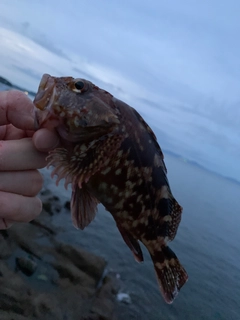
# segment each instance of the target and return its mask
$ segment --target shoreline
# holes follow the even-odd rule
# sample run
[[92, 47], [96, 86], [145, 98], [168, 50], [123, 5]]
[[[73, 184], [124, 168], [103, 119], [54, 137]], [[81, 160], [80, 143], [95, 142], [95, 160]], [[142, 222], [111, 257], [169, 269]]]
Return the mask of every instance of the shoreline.
[[56, 236], [65, 230], [55, 227], [51, 222], [53, 216], [61, 213], [61, 206], [59, 198], [53, 195], [50, 190], [46, 189], [41, 192], [41, 198], [43, 202], [43, 210], [38, 218], [29, 223], [15, 224], [9, 229], [0, 231], [0, 316], [1, 320], [51, 319], [68, 320], [93, 320], [108, 319], [117, 320], [117, 295], [121, 286], [118, 275], [113, 272], [108, 272], [106, 260], [101, 257], [75, 246], [56, 240]]

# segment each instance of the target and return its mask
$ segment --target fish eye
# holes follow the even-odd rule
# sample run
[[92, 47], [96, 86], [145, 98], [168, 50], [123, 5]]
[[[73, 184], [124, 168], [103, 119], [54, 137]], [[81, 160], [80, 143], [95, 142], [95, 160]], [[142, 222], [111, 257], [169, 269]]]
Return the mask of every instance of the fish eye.
[[84, 85], [84, 82], [79, 80], [80, 81], [75, 82], [74, 84], [76, 89], [81, 91], [84, 87], [85, 83]]
[[79, 93], [83, 93], [87, 91], [89, 87], [88, 82], [82, 79], [74, 79], [73, 83], [71, 84], [71, 88], [74, 92]]

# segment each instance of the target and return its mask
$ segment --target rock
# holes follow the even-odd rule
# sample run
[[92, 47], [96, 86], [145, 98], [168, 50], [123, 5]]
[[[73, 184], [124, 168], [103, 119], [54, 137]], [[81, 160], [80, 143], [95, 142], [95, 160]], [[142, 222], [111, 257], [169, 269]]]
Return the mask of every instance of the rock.
[[51, 215], [53, 215], [52, 205], [50, 201], [46, 201], [42, 203], [42, 206], [45, 211]]
[[53, 228], [49, 227], [41, 222], [37, 217], [35, 220], [30, 221], [31, 224], [36, 226], [45, 230], [50, 234], [52, 235], [56, 235], [56, 231]]
[[44, 293], [37, 295], [33, 300], [34, 311], [34, 315], [36, 318], [45, 319], [46, 315], [47, 315], [49, 319], [59, 319], [59, 320], [63, 319], [61, 308], [61, 306], [53, 295], [48, 293]]
[[9, 244], [8, 243], [3, 236], [3, 235], [0, 234], [0, 259], [6, 259], [10, 257], [12, 252], [12, 251]]
[[58, 213], [60, 212], [62, 207], [61, 206], [60, 204], [55, 204], [54, 206], [54, 210], [57, 214]]
[[6, 288], [1, 288], [0, 297], [0, 310], [6, 310], [4, 311], [10, 310], [18, 314], [24, 314], [24, 305], [19, 297], [17, 292], [14, 290]]
[[117, 294], [120, 288], [120, 284], [118, 279], [116, 275], [112, 273], [108, 274], [104, 277], [102, 285], [98, 292], [98, 296], [106, 296], [106, 297], [115, 299], [115, 297]]
[[[26, 292], [27, 288], [26, 284], [25, 286], [23, 279], [20, 276], [20, 275], [10, 269], [6, 262], [0, 260], [0, 272], [2, 275], [2, 277], [0, 277], [0, 288], [2, 289], [3, 287], [10, 288], [16, 291], [21, 291]], [[24, 290], [22, 290], [22, 287], [24, 287]]]
[[[115, 275], [105, 273], [106, 261], [102, 258], [69, 244], [59, 242], [55, 239], [61, 239], [61, 232], [67, 232], [67, 228], [54, 226], [54, 217], [44, 210], [42, 214], [31, 223], [14, 224], [11, 228], [0, 232], [0, 320], [72, 320], [115, 320], [115, 310], [118, 306], [116, 300], [116, 294], [119, 290]], [[46, 189], [42, 198], [48, 202], [50, 198], [51, 210], [55, 213], [58, 209], [54, 206], [60, 206], [59, 198], [52, 195], [51, 191]], [[60, 212], [61, 218], [66, 220], [66, 215]], [[27, 278], [25, 274], [33, 276]]]
[[41, 274], [37, 276], [37, 280], [38, 279], [42, 281], [48, 281], [49, 279], [45, 274]]
[[59, 201], [59, 197], [55, 195], [54, 195], [50, 198], [49, 199], [50, 201], [57, 202]]
[[70, 210], [70, 201], [66, 201], [64, 205], [64, 208], [68, 210]]
[[72, 246], [65, 244], [56, 244], [56, 251], [64, 257], [71, 261], [75, 266], [85, 272], [96, 280], [97, 283], [102, 277], [104, 270], [106, 266], [106, 261], [102, 258], [90, 253], [85, 251], [85, 250], [79, 248], [77, 249]]
[[40, 195], [44, 197], [45, 196], [51, 196], [52, 194], [50, 190], [48, 189], [43, 189], [40, 193]]
[[32, 240], [28, 240], [31, 239], [31, 235], [29, 233], [29, 224], [23, 224], [21, 225], [13, 225], [11, 228], [11, 238], [12, 242], [14, 240], [17, 245], [18, 246], [24, 251], [33, 256], [41, 260], [41, 253], [42, 255], [41, 249], [36, 242]]
[[97, 293], [97, 296], [92, 306], [91, 311], [94, 314], [98, 315], [100, 319], [116, 319], [114, 314], [115, 304], [115, 297], [119, 289], [119, 284], [117, 278], [109, 275], [109, 276], [104, 277], [102, 285], [99, 289]]
[[57, 212], [58, 214], [61, 210], [61, 204], [57, 202], [59, 202], [59, 198], [55, 196], [48, 198], [47, 200], [43, 202], [43, 208], [48, 214], [52, 216], [53, 214]]
[[3, 320], [32, 320], [32, 318], [26, 317], [21, 315], [17, 315], [16, 313], [9, 311], [4, 311], [0, 310], [0, 319]]
[[42, 190], [41, 194], [43, 197], [42, 201], [43, 205], [43, 210], [45, 211], [51, 216], [55, 213], [57, 212], [58, 213], [60, 212], [62, 207], [60, 201], [58, 200], [60, 200], [58, 196], [52, 195], [52, 192], [51, 194], [50, 190], [47, 189], [43, 191]]
[[7, 239], [9, 236], [8, 230], [0, 230], [0, 235], [5, 239]]
[[125, 293], [121, 293], [123, 292], [117, 294], [117, 301], [122, 302], [128, 304], [132, 303], [131, 302], [131, 298], [129, 294]]
[[81, 286], [86, 287], [95, 287], [96, 285], [96, 281], [82, 270], [77, 268], [77, 267], [68, 260], [63, 260], [58, 259], [56, 262], [52, 263], [53, 267], [58, 271], [60, 277], [63, 278], [67, 278], [74, 284], [81, 284]]
[[106, 298], [101, 298], [103, 299], [96, 298], [93, 306], [91, 310], [92, 313], [97, 315], [99, 318], [97, 319], [112, 320], [114, 319], [114, 302]]
[[37, 267], [37, 263], [30, 258], [24, 257], [17, 257], [16, 260], [16, 264], [17, 268], [21, 270], [25, 275], [30, 276], [36, 271]]
[[[0, 278], [0, 289], [1, 287], [0, 296], [0, 311], [9, 311], [13, 312], [18, 315], [29, 316], [33, 311], [31, 304], [31, 290], [28, 289], [28, 287], [20, 277], [19, 275], [9, 270], [7, 265], [1, 262], [0, 265], [0, 270], [4, 276]], [[15, 317], [11, 318], [15, 320]]]

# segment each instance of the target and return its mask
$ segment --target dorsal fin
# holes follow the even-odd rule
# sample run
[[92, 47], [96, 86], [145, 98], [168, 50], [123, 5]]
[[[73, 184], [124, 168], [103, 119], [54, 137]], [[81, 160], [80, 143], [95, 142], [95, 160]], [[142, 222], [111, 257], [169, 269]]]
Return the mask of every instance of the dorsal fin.
[[164, 170], [165, 168], [165, 173], [167, 173], [167, 169], [165, 164], [164, 161], [164, 156], [162, 151], [157, 141], [157, 137], [156, 136], [152, 130], [149, 126], [137, 111], [133, 108], [131, 108], [133, 112], [142, 125], [143, 125], [151, 138], [152, 139], [157, 151], [161, 158], [163, 164]]

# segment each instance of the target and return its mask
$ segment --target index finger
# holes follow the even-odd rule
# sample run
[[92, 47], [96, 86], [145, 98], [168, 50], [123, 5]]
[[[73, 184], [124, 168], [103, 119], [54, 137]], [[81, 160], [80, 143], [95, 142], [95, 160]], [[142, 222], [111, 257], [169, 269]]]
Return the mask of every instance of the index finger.
[[23, 130], [34, 130], [34, 106], [32, 102], [24, 93], [20, 91], [13, 90], [11, 91], [4, 91], [0, 92], [0, 125], [11, 124], [16, 127]]

